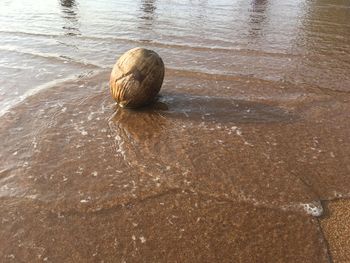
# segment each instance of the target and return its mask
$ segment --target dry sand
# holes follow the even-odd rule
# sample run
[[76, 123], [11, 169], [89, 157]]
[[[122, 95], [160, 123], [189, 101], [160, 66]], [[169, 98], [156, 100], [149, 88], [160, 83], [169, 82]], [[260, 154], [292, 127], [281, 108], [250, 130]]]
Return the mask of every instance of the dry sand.
[[350, 262], [350, 200], [338, 200], [324, 203], [326, 212], [324, 217], [320, 221], [321, 227], [324, 233], [325, 237], [328, 242], [329, 249], [334, 263], [341, 263]]

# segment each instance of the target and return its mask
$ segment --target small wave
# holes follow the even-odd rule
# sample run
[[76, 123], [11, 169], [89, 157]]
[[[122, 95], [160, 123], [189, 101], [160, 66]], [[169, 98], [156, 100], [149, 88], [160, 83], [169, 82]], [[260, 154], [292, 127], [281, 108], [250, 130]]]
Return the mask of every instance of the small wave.
[[178, 75], [180, 76], [196, 78], [219, 81], [242, 81], [257, 82], [262, 83], [260, 82], [272, 83], [270, 82], [276, 83], [277, 80], [265, 79], [264, 79], [249, 75], [249, 76], [246, 75], [236, 74], [228, 72], [224, 72], [225, 74], [220, 70], [215, 71], [215, 70], [208, 71], [204, 70], [187, 70], [182, 68], [170, 67], [166, 67], [166, 74]]
[[22, 47], [14, 46], [10, 45], [12, 46], [0, 46], [0, 50], [14, 52], [20, 54], [24, 54], [36, 57], [47, 59], [53, 59], [57, 61], [68, 61], [76, 64], [93, 67], [94, 68], [104, 68], [106, 67], [84, 60], [82, 60], [74, 58], [64, 55], [60, 55], [52, 53], [48, 53], [38, 52], [34, 50], [28, 49]]
[[[152, 40], [140, 39], [124, 38], [111, 36], [91, 35], [77, 35], [76, 38], [83, 40], [107, 40], [115, 42], [124, 42], [132, 44], [141, 45], [153, 46], [153, 47], [174, 49], [187, 50], [209, 52], [218, 52], [231, 54], [234, 53], [243, 55], [248, 56], [271, 57], [298, 57], [301, 55], [288, 53], [278, 52], [271, 52], [259, 50], [239, 48], [240, 47], [233, 48], [225, 47], [217, 45], [207, 46], [190, 45], [181, 43], [181, 44], [169, 42], [160, 42]], [[62, 38], [66, 37], [65, 35], [55, 34], [50, 34], [33, 32], [25, 31], [8, 31], [0, 30], [0, 33], [15, 34], [22, 35], [20, 34], [26, 35], [46, 37], [55, 38]]]
[[[319, 217], [323, 215], [324, 211], [322, 204], [320, 201], [312, 201], [308, 203], [305, 203], [291, 202], [284, 205], [279, 205], [268, 202], [267, 201], [259, 200], [253, 197], [240, 192], [238, 195], [238, 198], [240, 201], [248, 203], [257, 207], [264, 207], [273, 210], [281, 210], [285, 212], [298, 212], [313, 216], [314, 217]], [[224, 197], [220, 196], [219, 199], [223, 199], [229, 202], [233, 201]]]
[[53, 38], [57, 37], [57, 38], [61, 36], [60, 34], [52, 34], [42, 33], [27, 31], [18, 31], [4, 30], [0, 30], [0, 33], [4, 34], [17, 35], [35, 36], [48, 37]]
[[28, 66], [27, 67], [19, 66], [20, 65], [14, 66], [4, 65], [0, 65], [0, 68], [2, 68], [16, 70], [27, 70], [32, 68]]
[[176, 49], [197, 51], [210, 52], [218, 52], [231, 54], [234, 53], [238, 54], [251, 56], [270, 57], [295, 57], [300, 55], [278, 52], [270, 52], [259, 50], [236, 48], [230, 48], [217, 45], [207, 46], [203, 46], [172, 43], [170, 42], [160, 42], [152, 40], [140, 39], [135, 39], [121, 38], [109, 36], [89, 36], [85, 35], [85, 36], [81, 35], [76, 38], [96, 40], [102, 40], [119, 41], [126, 42], [134, 44], [143, 44], [156, 47], [163, 48]]
[[30, 97], [38, 93], [43, 90], [51, 88], [64, 83], [68, 81], [72, 81], [78, 79], [76, 78], [81, 78], [81, 76], [87, 75], [92, 73], [92, 75], [96, 75], [101, 72], [99, 71], [91, 71], [76, 75], [78, 74], [73, 74], [61, 79], [56, 79], [52, 81], [39, 85], [34, 88], [30, 90], [29, 90], [22, 95], [6, 104], [0, 109], [0, 117], [1, 117], [7, 113], [10, 109], [22, 102], [29, 97]]

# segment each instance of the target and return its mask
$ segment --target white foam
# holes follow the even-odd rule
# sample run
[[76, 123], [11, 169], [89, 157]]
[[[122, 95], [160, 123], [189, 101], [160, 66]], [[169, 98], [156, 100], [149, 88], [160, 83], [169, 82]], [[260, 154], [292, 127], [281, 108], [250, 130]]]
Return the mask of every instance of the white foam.
[[322, 205], [318, 202], [313, 202], [315, 203], [308, 203], [300, 204], [301, 207], [305, 210], [307, 214], [317, 217], [321, 216], [323, 213], [323, 209]]
[[43, 84], [36, 87], [30, 90], [29, 90], [22, 95], [18, 97], [18, 98], [11, 101], [11, 103], [9, 103], [0, 109], [0, 117], [2, 116], [9, 111], [9, 109], [17, 105], [22, 102], [27, 98], [36, 94], [40, 91], [46, 89], [56, 86], [67, 81], [76, 79], [76, 74], [72, 74], [65, 78], [57, 79], [54, 80]]
[[139, 238], [141, 242], [141, 243], [145, 243], [146, 242], [146, 238], [142, 236], [140, 237]]

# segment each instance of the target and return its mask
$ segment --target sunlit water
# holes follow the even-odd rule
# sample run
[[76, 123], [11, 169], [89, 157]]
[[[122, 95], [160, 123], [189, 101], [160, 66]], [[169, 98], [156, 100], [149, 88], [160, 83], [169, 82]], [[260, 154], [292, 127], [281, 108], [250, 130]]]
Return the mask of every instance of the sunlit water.
[[[276, 0], [140, 1], [15, 1], [0, 3], [0, 185], [0, 192], [3, 227], [0, 231], [0, 257], [6, 261], [33, 256], [55, 262], [78, 261], [101, 255], [101, 259], [129, 259], [133, 262], [164, 262], [162, 251], [169, 251], [167, 262], [175, 259], [184, 262], [218, 262], [231, 256], [249, 263], [255, 255], [253, 262], [274, 262], [276, 258], [289, 262], [328, 262], [327, 250], [315, 218], [324, 212], [320, 201], [350, 196], [349, 162], [350, 148], [349, 134], [350, 98], [350, 4], [347, 0], [280, 1]], [[109, 72], [116, 60], [123, 52], [137, 46], [154, 49], [162, 57], [166, 67], [165, 81], [158, 102], [149, 109], [131, 111], [118, 109], [108, 93]], [[92, 242], [76, 246], [72, 232]], [[59, 243], [47, 248], [53, 235]], [[232, 240], [232, 236], [243, 238]]]
[[305, 83], [326, 89], [341, 90], [349, 90], [350, 83], [349, 74], [349, 3], [345, 1], [304, 1], [300, 0], [284, 1], [253, 0], [249, 1], [113, 1], [14, 1], [2, 1], [0, 11], [0, 68], [0, 104], [2, 113], [34, 90], [49, 86], [53, 82], [76, 76], [82, 73], [98, 69], [110, 69], [118, 56], [123, 52], [135, 46], [150, 47], [157, 50], [164, 59], [168, 68], [185, 70], [191, 72], [219, 73], [220, 74], [299, 83]]

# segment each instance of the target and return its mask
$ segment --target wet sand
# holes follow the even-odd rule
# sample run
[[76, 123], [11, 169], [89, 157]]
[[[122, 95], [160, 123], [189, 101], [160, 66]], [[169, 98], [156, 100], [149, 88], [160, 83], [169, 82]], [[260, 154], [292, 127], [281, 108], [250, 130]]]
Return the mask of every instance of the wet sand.
[[226, 78], [189, 76], [180, 72], [168, 71], [159, 101], [150, 108], [137, 111], [117, 109], [108, 92], [108, 72], [102, 72], [60, 85], [41, 92], [15, 107], [1, 119], [1, 176], [2, 180], [0, 254], [3, 262], [22, 262], [29, 257], [34, 262], [226, 262], [330, 262], [331, 237], [326, 241], [317, 217], [324, 213], [320, 201], [345, 196], [350, 188], [347, 165], [349, 161], [348, 118], [350, 110], [348, 97], [341, 94], [316, 94], [306, 87], [286, 86], [280, 96], [271, 99], [271, 94], [280, 93], [280, 86], [268, 82], [246, 83], [244, 79], [230, 80], [230, 88], [246, 92], [234, 99], [224, 92], [218, 93], [213, 87], [206, 96], [196, 93], [196, 81], [209, 85], [213, 82], [226, 82]]

